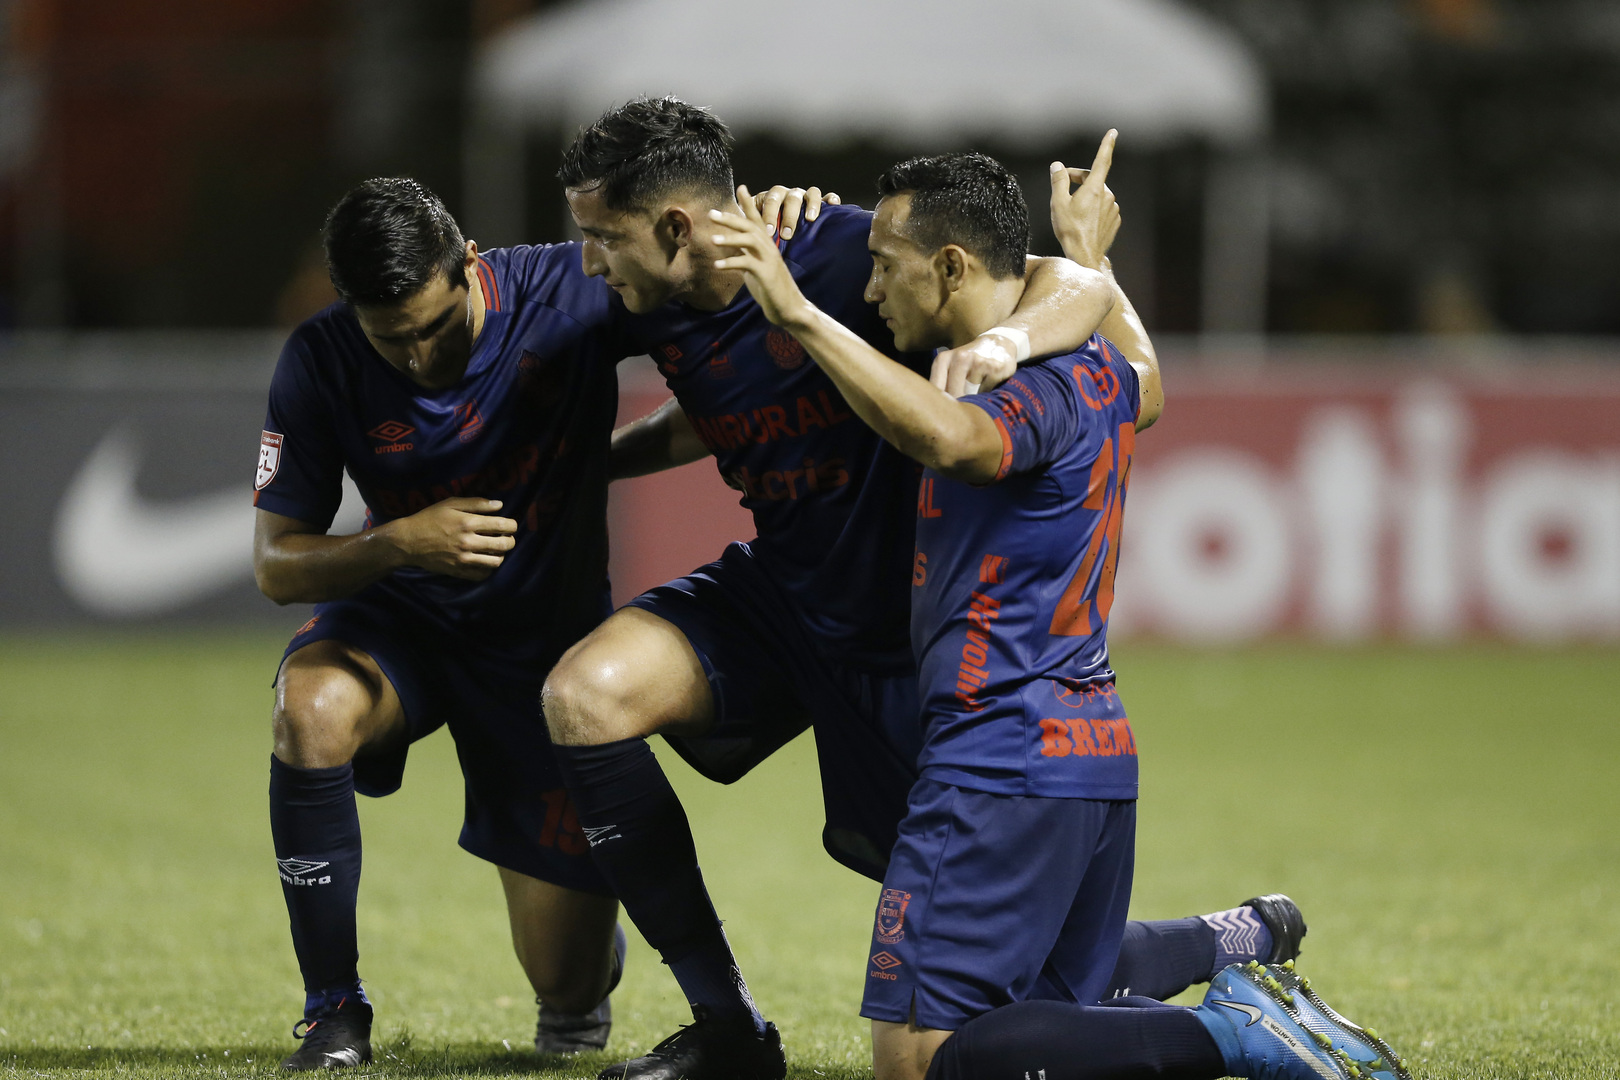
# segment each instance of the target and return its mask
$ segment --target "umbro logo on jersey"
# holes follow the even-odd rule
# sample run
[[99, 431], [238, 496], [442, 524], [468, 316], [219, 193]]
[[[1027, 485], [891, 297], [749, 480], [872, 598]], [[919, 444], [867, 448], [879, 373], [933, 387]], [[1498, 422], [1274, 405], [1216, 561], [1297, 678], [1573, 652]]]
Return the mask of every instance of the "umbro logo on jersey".
[[318, 862], [304, 859], [290, 858], [277, 860], [278, 872], [282, 880], [288, 884], [299, 886], [330, 884], [333, 879], [329, 873], [317, 876], [317, 872], [330, 866], [330, 862]]
[[602, 842], [616, 838], [620, 838], [622, 834], [618, 832], [618, 825], [608, 825], [599, 827], [585, 827], [584, 832], [591, 848]]
[[414, 449], [414, 443], [403, 441], [417, 430], [412, 426], [396, 420], [388, 420], [367, 432], [369, 437], [379, 440], [384, 445], [374, 446], [374, 452], [379, 454], [408, 451]]

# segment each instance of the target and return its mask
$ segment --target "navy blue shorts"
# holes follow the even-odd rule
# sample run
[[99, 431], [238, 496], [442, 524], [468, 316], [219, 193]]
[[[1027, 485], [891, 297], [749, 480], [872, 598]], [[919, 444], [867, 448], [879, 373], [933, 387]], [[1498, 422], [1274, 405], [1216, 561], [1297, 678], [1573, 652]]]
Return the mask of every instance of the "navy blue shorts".
[[995, 1008], [1022, 1000], [1044, 999], [1095, 1005], [1104, 995], [1116, 965], [1127, 916], [1134, 865], [1135, 802], [996, 795], [963, 789], [924, 778], [915, 786], [879, 901], [869, 958], [861, 1016], [871, 1019], [951, 1031]]
[[814, 728], [824, 796], [824, 845], [835, 860], [875, 880], [882, 880], [916, 772], [923, 737], [915, 672], [866, 672], [829, 656], [786, 596], [759, 565], [747, 545], [733, 543], [715, 563], [645, 593], [629, 602], [675, 625], [693, 646], [708, 678], [716, 709], [715, 726], [702, 737], [665, 737], [700, 774], [722, 783], [732, 783], [808, 727]]
[[596, 868], [555, 760], [540, 705], [542, 682], [566, 645], [532, 642], [498, 646], [472, 640], [403, 603], [376, 594], [316, 605], [315, 616], [291, 639], [283, 658], [306, 645], [330, 638], [369, 653], [392, 684], [403, 706], [408, 738], [400, 745], [354, 758], [355, 790], [372, 797], [388, 796], [402, 786], [409, 745], [447, 724], [453, 736], [465, 783], [465, 815], [458, 843], [467, 851], [497, 865], [567, 888], [605, 895], [613, 894]]

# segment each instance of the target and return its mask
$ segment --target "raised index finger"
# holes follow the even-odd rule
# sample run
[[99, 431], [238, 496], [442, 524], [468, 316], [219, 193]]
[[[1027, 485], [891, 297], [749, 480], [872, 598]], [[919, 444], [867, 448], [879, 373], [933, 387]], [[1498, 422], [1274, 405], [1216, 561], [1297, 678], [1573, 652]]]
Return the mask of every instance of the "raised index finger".
[[1094, 186], [1100, 186], [1105, 182], [1112, 160], [1112, 156], [1118, 133], [1116, 129], [1110, 129], [1104, 136], [1085, 182]]

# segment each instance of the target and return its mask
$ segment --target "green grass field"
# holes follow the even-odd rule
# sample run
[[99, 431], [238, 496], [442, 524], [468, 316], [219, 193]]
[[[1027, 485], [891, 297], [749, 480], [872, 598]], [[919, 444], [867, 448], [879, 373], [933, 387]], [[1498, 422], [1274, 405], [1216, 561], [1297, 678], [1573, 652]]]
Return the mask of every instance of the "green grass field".
[[[1312, 927], [1300, 965], [1335, 1006], [1384, 1033], [1424, 1077], [1620, 1077], [1620, 654], [1610, 651], [1253, 649], [1209, 654], [1126, 643], [1115, 654], [1144, 760], [1135, 916], [1170, 917], [1228, 906], [1258, 891], [1285, 890], [1299, 901]], [[273, 1071], [302, 1004], [265, 819], [271, 674], [282, 638], [202, 635], [6, 640], [0, 647], [0, 1076], [62, 1071], [205, 1077]], [[362, 971], [379, 1012], [377, 1074], [592, 1075], [609, 1057], [543, 1065], [529, 1052], [533, 1005], [510, 949], [496, 873], [455, 846], [462, 797], [451, 744], [443, 732], [417, 747], [401, 794], [361, 804], [367, 851], [360, 920]], [[710, 884], [758, 1001], [783, 1030], [794, 1078], [853, 1077], [868, 1071], [866, 1024], [856, 1016], [876, 888], [822, 855], [813, 750], [803, 739], [732, 789], [707, 785], [662, 752], [692, 815]], [[610, 1051], [644, 1048], [688, 1017], [672, 979], [635, 936]]]

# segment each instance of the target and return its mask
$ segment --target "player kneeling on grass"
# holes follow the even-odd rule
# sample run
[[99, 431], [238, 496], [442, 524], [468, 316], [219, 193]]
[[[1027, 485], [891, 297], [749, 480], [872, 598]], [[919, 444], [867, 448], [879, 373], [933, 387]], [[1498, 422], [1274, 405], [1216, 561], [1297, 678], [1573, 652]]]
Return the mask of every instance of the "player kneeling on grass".
[[[1137, 370], [1101, 335], [1074, 352], [1032, 363], [994, 392], [953, 401], [920, 376], [887, 358], [805, 300], [748, 200], [743, 215], [712, 212], [717, 244], [737, 250], [716, 265], [741, 271], [768, 319], [794, 334], [868, 425], [925, 468], [919, 498], [911, 627], [926, 728], [921, 767], [880, 898], [862, 1013], [872, 1019], [876, 1080], [1019, 1078], [1405, 1076], [1386, 1045], [1327, 1010], [1288, 966], [1234, 965], [1221, 972], [1197, 1010], [1129, 996], [1098, 1005], [1113, 971], [1126, 921], [1133, 867], [1138, 751], [1109, 666], [1105, 635], [1135, 432], [1157, 417], [1158, 400], [1144, 413]], [[980, 154], [952, 154], [900, 163], [883, 176], [869, 240], [874, 266], [866, 291], [903, 350], [954, 347], [996, 327], [1019, 301], [1029, 225], [1022, 193], [1004, 166]], [[1151, 348], [1121, 293], [1101, 329], [1135, 351]]]
[[[447, 724], [455, 740], [467, 791], [461, 846], [500, 868], [516, 952], [541, 1003], [535, 1046], [544, 1053], [600, 1049], [609, 1035], [609, 993], [623, 968], [624, 936], [616, 930], [617, 901], [593, 864], [557, 771], [537, 703], [544, 674], [565, 649], [609, 614], [606, 525], [607, 441], [616, 406], [615, 354], [605, 342], [612, 294], [584, 276], [574, 247], [519, 247], [483, 252], [465, 238], [441, 201], [413, 179], [368, 180], [345, 195], [326, 220], [325, 247], [334, 287], [343, 299], [294, 330], [273, 375], [256, 483], [255, 565], [260, 588], [276, 602], [316, 602], [315, 614], [289, 643], [277, 676], [270, 792], [272, 834], [306, 996], [301, 1048], [282, 1064], [290, 1070], [355, 1066], [371, 1060], [372, 1008], [360, 986], [355, 920], [362, 845], [354, 792], [384, 796], [400, 788], [410, 743]], [[328, 535], [348, 471], [368, 504], [367, 529], [354, 535]]]

